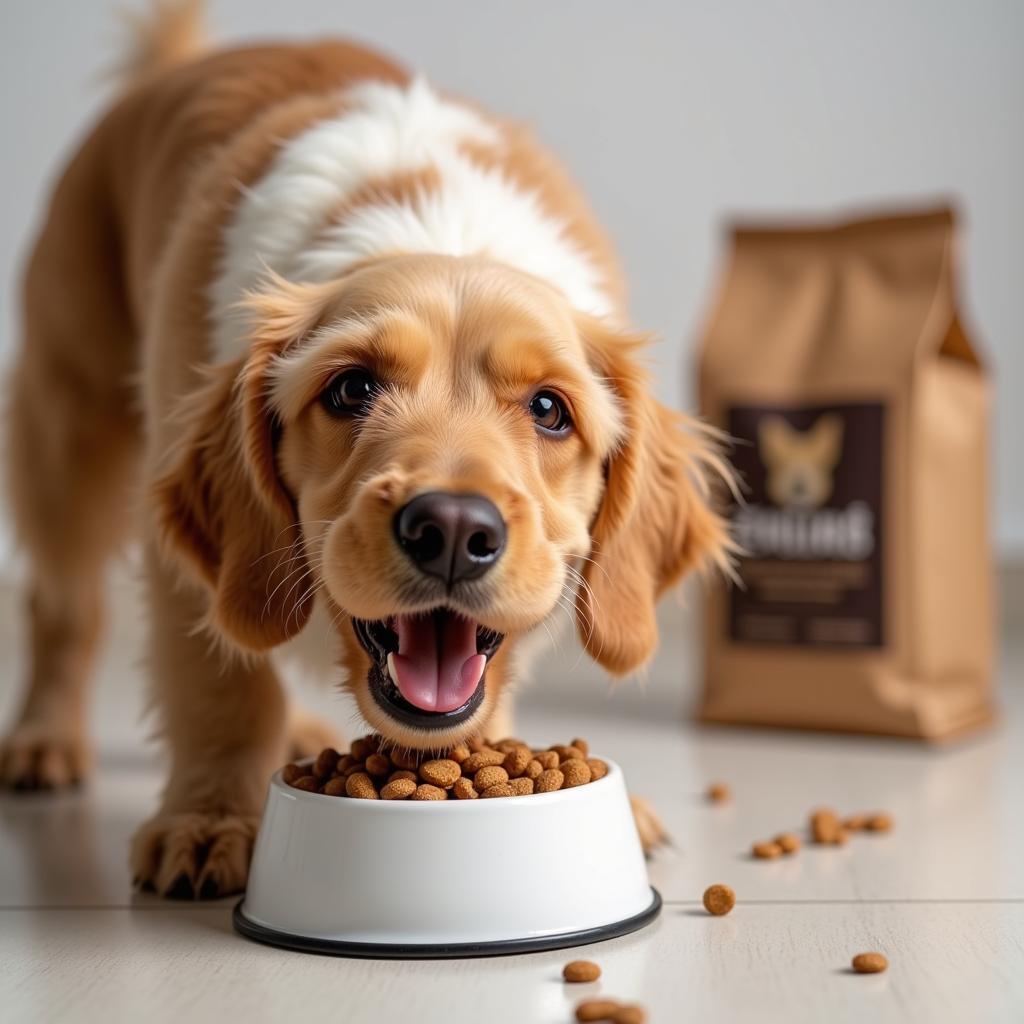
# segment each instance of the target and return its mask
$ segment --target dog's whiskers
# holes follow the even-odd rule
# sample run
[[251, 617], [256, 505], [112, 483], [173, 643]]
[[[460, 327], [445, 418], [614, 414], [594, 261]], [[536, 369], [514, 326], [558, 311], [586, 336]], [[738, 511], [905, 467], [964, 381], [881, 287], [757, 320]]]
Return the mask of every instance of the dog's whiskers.
[[[292, 577], [299, 573], [303, 574], [300, 578], [299, 583], [306, 575], [320, 569], [320, 563], [315, 561], [310, 565], [307, 559], [303, 559], [303, 563], [297, 567], [290, 570], [281, 581], [277, 583], [269, 594], [263, 610], [262, 615], [266, 616], [275, 595]], [[273, 578], [274, 574], [280, 567], [278, 565], [268, 578], [268, 585]], [[291, 589], [286, 596], [290, 595]]]
[[[584, 592], [585, 599], [582, 603], [586, 610], [588, 632], [584, 645], [588, 648], [596, 630], [596, 616], [601, 610], [601, 606], [591, 586], [582, 574], [573, 566], [567, 563], [566, 568], [572, 579], [576, 581], [576, 587]], [[580, 556], [584, 560], [593, 564], [603, 572], [610, 583], [614, 584], [610, 576], [598, 562], [584, 556]], [[598, 649], [591, 654], [598, 661], [603, 650], [603, 638], [599, 638]]]

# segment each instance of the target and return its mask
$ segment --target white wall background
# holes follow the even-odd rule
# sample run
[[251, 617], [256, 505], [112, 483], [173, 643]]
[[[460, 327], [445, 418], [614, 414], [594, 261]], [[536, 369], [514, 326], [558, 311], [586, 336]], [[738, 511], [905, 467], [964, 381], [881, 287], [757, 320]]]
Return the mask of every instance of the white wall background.
[[[1024, 4], [1018, 0], [810, 0], [727, 2], [568, 0], [287, 0], [212, 0], [212, 21], [219, 40], [332, 32], [354, 35], [388, 49], [447, 88], [474, 96], [499, 111], [533, 122], [543, 138], [567, 160], [622, 249], [631, 283], [637, 325], [659, 332], [662, 396], [676, 403], [690, 403], [692, 345], [719, 268], [720, 224], [731, 213], [834, 212], [850, 205], [952, 196], [965, 212], [965, 287], [969, 319], [992, 358], [997, 380], [997, 535], [1003, 555], [1024, 557], [1024, 487], [1019, 440], [1024, 434], [1024, 346], [1024, 259]], [[117, 40], [111, 0], [5, 0], [0, 11], [0, 136], [3, 140], [0, 200], [0, 278], [5, 292], [0, 322], [0, 359], [7, 359], [16, 340], [18, 264], [62, 154], [100, 108], [105, 94], [98, 73], [109, 61]]]

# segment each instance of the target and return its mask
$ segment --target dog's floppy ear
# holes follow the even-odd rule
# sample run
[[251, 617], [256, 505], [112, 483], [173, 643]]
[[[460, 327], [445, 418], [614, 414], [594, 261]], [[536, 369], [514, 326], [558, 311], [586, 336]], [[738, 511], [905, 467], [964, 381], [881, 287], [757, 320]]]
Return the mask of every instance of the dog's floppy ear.
[[168, 468], [152, 487], [157, 525], [166, 548], [182, 556], [211, 590], [209, 623], [238, 646], [250, 650], [264, 650], [287, 640], [304, 626], [311, 611], [303, 541], [295, 504], [280, 480], [275, 463], [275, 423], [266, 399], [266, 374], [271, 363], [284, 347], [311, 327], [323, 309], [315, 290], [277, 282], [274, 289], [248, 301], [255, 334], [246, 357], [205, 369], [205, 384], [185, 397], [179, 409], [181, 439], [170, 454]]
[[587, 585], [578, 590], [576, 609], [577, 627], [587, 652], [609, 671], [620, 675], [641, 667], [653, 654], [657, 644], [656, 603], [660, 594], [690, 570], [714, 562], [727, 569], [732, 545], [724, 521], [712, 507], [707, 471], [727, 473], [709, 437], [695, 423], [661, 405], [651, 396], [648, 376], [636, 358], [643, 340], [622, 334], [598, 320], [583, 319], [580, 327], [593, 368], [617, 394], [625, 418], [625, 435], [607, 462], [605, 493], [591, 532], [593, 548], [582, 572]]

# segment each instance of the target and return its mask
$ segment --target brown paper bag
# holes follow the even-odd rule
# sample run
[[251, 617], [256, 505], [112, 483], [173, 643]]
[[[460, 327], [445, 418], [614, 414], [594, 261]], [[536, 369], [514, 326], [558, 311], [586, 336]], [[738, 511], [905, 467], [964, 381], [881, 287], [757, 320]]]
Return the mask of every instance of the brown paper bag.
[[956, 312], [953, 215], [946, 209], [822, 228], [735, 229], [726, 280], [703, 343], [699, 374], [704, 416], [736, 439], [730, 456], [741, 477], [745, 502], [732, 505], [734, 535], [745, 552], [737, 564], [741, 585], [716, 587], [710, 595], [706, 619], [706, 676], [701, 718], [708, 721], [843, 730], [939, 739], [984, 723], [992, 717], [993, 591], [989, 528], [989, 391], [986, 374]]

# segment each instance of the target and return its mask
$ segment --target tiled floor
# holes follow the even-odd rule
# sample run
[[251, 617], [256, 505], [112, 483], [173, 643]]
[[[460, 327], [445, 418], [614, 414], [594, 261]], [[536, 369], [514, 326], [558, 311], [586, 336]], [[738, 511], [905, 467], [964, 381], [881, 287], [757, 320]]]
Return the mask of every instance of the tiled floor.
[[[663, 716], [624, 715], [621, 707], [584, 714], [553, 710], [534, 698], [518, 730], [536, 740], [556, 740], [585, 731], [593, 746], [621, 762], [633, 787], [658, 806], [676, 841], [651, 864], [651, 879], [667, 900], [661, 919], [643, 932], [581, 951], [605, 967], [601, 982], [568, 990], [558, 978], [566, 952], [477, 961], [409, 962], [346, 961], [283, 952], [250, 944], [230, 931], [230, 901], [185, 907], [131, 894], [126, 864], [127, 837], [154, 803], [160, 768], [136, 724], [140, 690], [131, 648], [120, 638], [111, 648], [96, 716], [101, 743], [100, 775], [86, 792], [48, 799], [0, 797], [0, 1018], [4, 1021], [336, 1021], [342, 1024], [487, 1020], [549, 1024], [570, 1020], [574, 1001], [595, 991], [644, 1003], [652, 1021], [985, 1022], [1024, 1020], [1024, 645], [1009, 643], [1003, 663], [1005, 721], [999, 729], [961, 746], [936, 751], [892, 741], [689, 728]], [[844, 849], [809, 848], [792, 859], [761, 863], [746, 856], [751, 840], [802, 824], [808, 808], [825, 802], [850, 811], [883, 806], [894, 814], [898, 827], [888, 836], [856, 836]], [[699, 908], [700, 893], [716, 880], [734, 886], [740, 902], [729, 918], [711, 919]], [[892, 965], [884, 976], [854, 976], [847, 968], [851, 954], [868, 949], [885, 951]], [[0, 713], [9, 715], [17, 658], [6, 617], [0, 636], [6, 658]], [[728, 806], [709, 806], [699, 795], [712, 778], [730, 782], [736, 796]]]

